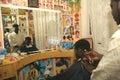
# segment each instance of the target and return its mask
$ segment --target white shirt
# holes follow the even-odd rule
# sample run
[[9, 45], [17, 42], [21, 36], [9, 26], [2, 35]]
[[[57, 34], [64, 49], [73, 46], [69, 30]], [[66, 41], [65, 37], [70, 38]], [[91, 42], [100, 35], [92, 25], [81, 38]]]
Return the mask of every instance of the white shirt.
[[120, 30], [117, 30], [113, 35], [111, 38], [108, 51], [103, 57], [99, 63], [96, 69], [94, 70], [93, 71], [91, 76], [91, 80], [120, 80]]
[[19, 32], [17, 35], [15, 32], [13, 32], [8, 35], [8, 39], [10, 43], [10, 45], [11, 47], [16, 46], [21, 46], [22, 42], [23, 44], [24, 38], [23, 34]]

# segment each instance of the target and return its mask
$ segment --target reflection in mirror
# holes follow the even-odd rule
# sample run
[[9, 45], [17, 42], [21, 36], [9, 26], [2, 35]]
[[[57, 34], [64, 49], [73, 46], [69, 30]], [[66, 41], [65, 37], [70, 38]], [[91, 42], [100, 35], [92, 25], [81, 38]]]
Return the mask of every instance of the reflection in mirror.
[[8, 39], [8, 35], [12, 32], [13, 32], [12, 24], [17, 22], [17, 18], [15, 14], [11, 14], [10, 10], [12, 9], [6, 7], [2, 7], [1, 10], [2, 16], [2, 20], [4, 33], [4, 46], [7, 50], [9, 53], [11, 51], [10, 46], [9, 40]]
[[23, 37], [20, 43], [22, 44], [26, 36], [30, 36], [32, 39], [32, 44], [36, 45], [36, 47], [40, 50], [46, 49], [54, 47], [59, 44], [59, 43], [61, 40], [61, 34], [62, 36], [61, 31], [62, 31], [61, 28], [61, 12], [57, 11], [43, 10], [37, 10], [39, 9], [33, 10], [32, 8], [28, 9], [30, 8], [25, 9], [17, 8], [1, 7], [3, 30], [4, 30], [4, 46], [7, 50], [9, 52], [13, 52], [14, 50], [12, 46], [11, 48], [10, 42], [8, 38], [8, 35], [12, 33], [13, 32], [14, 32], [13, 26], [12, 25], [16, 23], [19, 25], [19, 31], [23, 36]]
[[53, 48], [57, 45], [58, 45], [61, 39], [61, 34], [62, 36], [61, 31], [61, 21], [60, 16], [61, 18], [61, 14], [60, 12], [56, 12], [50, 11], [52, 12], [48, 11], [33, 11], [34, 17], [35, 15], [34, 19], [35, 31], [35, 35], [36, 43], [37, 43], [36, 45], [38, 48], [39, 49]]
[[27, 34], [27, 29], [26, 25], [27, 27], [26, 22], [26, 16], [19, 16], [19, 19], [18, 19], [21, 32], [25, 34], [26, 36]]
[[[27, 10], [25, 9], [20, 9], [5, 7], [1, 7], [2, 19], [4, 34], [4, 47], [8, 50], [6, 51], [11, 52], [19, 50], [19, 48], [23, 42], [26, 35], [27, 37], [28, 35], [27, 20]], [[16, 28], [13, 28], [14, 23], [15, 24], [18, 24], [18, 31], [19, 29], [18, 33], [15, 32]], [[18, 48], [17, 50], [15, 46], [18, 46]]]

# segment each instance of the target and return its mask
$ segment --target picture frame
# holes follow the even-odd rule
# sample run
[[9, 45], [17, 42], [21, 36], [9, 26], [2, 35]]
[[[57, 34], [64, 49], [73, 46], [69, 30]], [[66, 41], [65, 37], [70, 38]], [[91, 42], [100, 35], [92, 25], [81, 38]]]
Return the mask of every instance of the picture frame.
[[38, 0], [28, 0], [28, 7], [38, 7]]

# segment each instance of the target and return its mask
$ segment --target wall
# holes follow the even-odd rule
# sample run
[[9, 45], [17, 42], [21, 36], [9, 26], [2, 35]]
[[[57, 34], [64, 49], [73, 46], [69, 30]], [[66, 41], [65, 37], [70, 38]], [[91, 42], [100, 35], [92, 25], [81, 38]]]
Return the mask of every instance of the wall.
[[[84, 38], [88, 37], [92, 37], [93, 39], [94, 45], [94, 49], [100, 53], [103, 54], [107, 51], [107, 45], [111, 35], [115, 32], [113, 31], [116, 31], [117, 27], [113, 27], [113, 26], [117, 26], [116, 25], [112, 17], [111, 12], [110, 4], [110, 0], [81, 0], [81, 23], [80, 21], [82, 28], [81, 33], [82, 31], [82, 37]], [[92, 35], [91, 33], [92, 31]]]
[[2, 23], [1, 10], [0, 8], [0, 49], [4, 48], [3, 47], [3, 32]]
[[[110, 1], [111, 0], [82, 0], [82, 8], [83, 8], [81, 12], [82, 13], [81, 17], [82, 15], [82, 33], [83, 35], [81, 36], [86, 37], [91, 37], [93, 38], [94, 48], [96, 51], [102, 54], [106, 53], [108, 44], [110, 37], [114, 32], [115, 30], [116, 32], [117, 27], [112, 27], [115, 26], [116, 26], [116, 24], [113, 19], [111, 14]], [[92, 34], [89, 33], [90, 29], [91, 26], [91, 30]]]
[[88, 3], [87, 5], [88, 2], [86, 2], [90, 0], [81, 0], [81, 26], [82, 38], [90, 37], [89, 32], [88, 26], [89, 28], [88, 21], [88, 8], [87, 10], [88, 6], [87, 8]]

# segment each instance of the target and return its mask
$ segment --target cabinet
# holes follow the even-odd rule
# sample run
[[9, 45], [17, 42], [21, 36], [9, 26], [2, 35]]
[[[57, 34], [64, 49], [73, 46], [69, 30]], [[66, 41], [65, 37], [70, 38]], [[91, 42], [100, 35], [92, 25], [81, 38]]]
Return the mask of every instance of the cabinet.
[[14, 64], [16, 63], [9, 63], [11, 64], [0, 65], [0, 78], [1, 80], [6, 79], [12, 77], [13, 77], [17, 74], [16, 73], [15, 65]]

